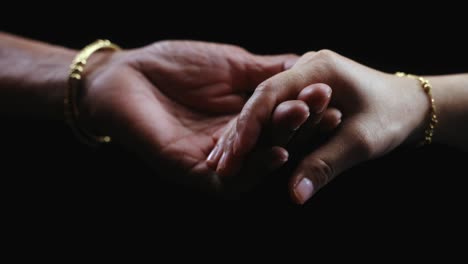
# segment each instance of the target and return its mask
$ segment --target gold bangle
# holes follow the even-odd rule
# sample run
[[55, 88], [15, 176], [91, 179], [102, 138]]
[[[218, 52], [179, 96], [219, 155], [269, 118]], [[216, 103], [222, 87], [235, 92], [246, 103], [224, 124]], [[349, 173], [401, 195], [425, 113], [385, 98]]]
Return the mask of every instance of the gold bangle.
[[428, 96], [430, 103], [430, 120], [429, 125], [426, 129], [425, 132], [425, 136], [420, 145], [427, 145], [432, 143], [432, 140], [434, 133], [435, 128], [438, 122], [438, 118], [437, 118], [435, 101], [432, 94], [432, 87], [429, 81], [423, 77], [410, 74], [407, 74], [402, 72], [398, 72], [394, 74], [399, 77], [406, 77], [418, 80], [421, 84], [422, 87], [424, 91]]
[[79, 111], [77, 103], [77, 98], [82, 87], [82, 73], [89, 57], [95, 52], [102, 49], [120, 50], [120, 47], [112, 43], [108, 40], [97, 40], [84, 48], [77, 54], [70, 66], [68, 81], [68, 87], [66, 90], [64, 101], [64, 113], [66, 121], [78, 139], [87, 144], [93, 146], [103, 143], [107, 143], [111, 142], [111, 137], [107, 136], [98, 136], [93, 134], [83, 127], [79, 126], [78, 122], [79, 116]]

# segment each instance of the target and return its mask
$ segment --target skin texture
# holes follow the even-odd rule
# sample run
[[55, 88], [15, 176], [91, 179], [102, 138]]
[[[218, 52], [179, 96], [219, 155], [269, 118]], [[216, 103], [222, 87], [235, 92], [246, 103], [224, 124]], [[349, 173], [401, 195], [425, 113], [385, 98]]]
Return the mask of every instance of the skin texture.
[[[179, 182], [194, 188], [230, 194], [246, 191], [264, 176], [282, 166], [288, 160], [288, 153], [282, 146], [275, 146], [274, 141], [287, 142], [295, 132], [290, 127], [298, 128], [309, 115], [307, 96], [300, 100], [285, 101], [278, 106], [278, 111], [270, 113], [276, 118], [269, 126], [285, 128], [282, 132], [265, 134], [266, 139], [247, 159], [239, 173], [242, 177], [219, 177], [210, 166], [207, 158], [221, 135], [236, 123], [238, 114], [243, 107], [249, 94], [264, 80], [284, 70], [284, 65], [297, 57], [293, 55], [267, 56], [255, 55], [235, 46], [189, 41], [163, 41], [138, 49], [115, 52], [97, 52], [90, 57], [83, 74], [83, 87], [78, 102], [80, 110], [80, 124], [97, 134], [110, 135], [117, 142], [143, 158], [160, 174], [175, 182]], [[0, 62], [3, 70], [0, 74], [0, 113], [17, 118], [32, 117], [43, 119], [61, 119], [63, 112], [63, 97], [67, 85], [68, 67], [77, 51], [67, 49], [0, 33]], [[323, 122], [322, 131], [329, 131], [338, 125], [336, 110], [331, 110]]]
[[[228, 154], [217, 166], [218, 173], [227, 174], [242, 162], [248, 153], [253, 150], [265, 126], [270, 120], [270, 112], [281, 102], [294, 99], [307, 87], [326, 82], [332, 89], [333, 93], [331, 105], [341, 110], [343, 115], [342, 122], [337, 132], [327, 141], [306, 155], [297, 167], [290, 180], [290, 191], [293, 199], [298, 203], [304, 203], [315, 193], [338, 174], [361, 162], [381, 156], [403, 144], [415, 144], [423, 138], [424, 132], [429, 122], [429, 98], [422, 89], [419, 81], [380, 72], [357, 63], [331, 51], [326, 50], [318, 52], [310, 52], [301, 57], [292, 68], [261, 83], [244, 107], [228, 139], [222, 142], [223, 151]], [[438, 109], [439, 124], [436, 129], [434, 140], [439, 143], [448, 144], [468, 151], [468, 141], [465, 135], [468, 133], [468, 82], [468, 74], [427, 77], [433, 85], [433, 93]]]
[[[296, 146], [295, 148], [299, 148], [303, 144], [310, 138], [312, 134], [317, 134], [314, 138], [319, 137], [318, 129], [318, 125], [323, 117], [333, 116], [333, 120], [339, 120], [342, 116], [331, 109], [328, 110], [327, 115], [324, 115], [331, 98], [331, 89], [328, 85], [322, 84], [314, 84], [303, 89], [297, 96], [297, 100], [291, 100], [286, 102], [302, 101], [309, 111], [309, 116], [297, 123], [300, 125], [291, 126], [289, 131], [283, 126], [274, 126], [273, 129], [268, 128], [263, 131], [268, 131], [273, 130], [279, 135], [287, 134], [292, 135], [288, 137], [282, 136], [283, 139], [279, 139], [273, 138], [273, 144], [284, 147], [288, 144]], [[238, 170], [246, 160], [233, 158], [235, 159], [228, 160], [229, 157], [234, 157], [233, 150], [230, 146], [236, 137], [237, 129], [230, 129], [222, 136], [217, 145], [218, 154], [216, 160], [218, 165], [213, 164], [213, 168], [216, 168], [217, 172], [225, 177], [232, 177], [238, 174]], [[277, 122], [276, 113], [270, 114], [270, 112], [266, 112], [266, 118], [263, 124], [273, 123]], [[281, 110], [281, 106], [287, 103], [282, 103], [275, 109]], [[338, 122], [329, 126], [335, 127], [340, 123]], [[294, 140], [290, 143], [290, 139], [294, 134]], [[260, 135], [259, 140], [263, 141], [264, 137]], [[263, 105], [259, 105], [255, 107], [261, 109]], [[260, 145], [252, 141], [251, 144]], [[302, 131], [297, 131], [300, 126]], [[289, 132], [292, 130], [294, 133]]]

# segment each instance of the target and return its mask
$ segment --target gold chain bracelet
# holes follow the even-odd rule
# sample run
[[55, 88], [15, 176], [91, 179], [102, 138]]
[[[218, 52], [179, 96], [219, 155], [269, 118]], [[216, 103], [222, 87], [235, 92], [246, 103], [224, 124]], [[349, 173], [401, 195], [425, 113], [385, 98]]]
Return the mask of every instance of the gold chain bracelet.
[[112, 43], [108, 40], [97, 40], [84, 48], [77, 54], [70, 66], [70, 70], [68, 80], [68, 88], [66, 91], [64, 101], [64, 113], [66, 121], [78, 139], [87, 144], [93, 146], [103, 143], [107, 143], [111, 142], [111, 138], [108, 136], [97, 136], [78, 124], [79, 114], [79, 110], [77, 102], [77, 98], [83, 85], [82, 80], [82, 73], [89, 57], [95, 52], [102, 49], [120, 50], [120, 47]]
[[425, 132], [425, 136], [423, 140], [420, 144], [421, 145], [427, 145], [432, 143], [432, 140], [434, 133], [435, 128], [438, 122], [438, 118], [437, 118], [435, 101], [432, 94], [432, 87], [429, 81], [423, 77], [410, 74], [408, 74], [401, 72], [397, 72], [395, 75], [399, 77], [406, 77], [418, 80], [421, 84], [422, 87], [424, 91], [428, 96], [430, 103], [430, 120], [429, 125], [426, 129]]

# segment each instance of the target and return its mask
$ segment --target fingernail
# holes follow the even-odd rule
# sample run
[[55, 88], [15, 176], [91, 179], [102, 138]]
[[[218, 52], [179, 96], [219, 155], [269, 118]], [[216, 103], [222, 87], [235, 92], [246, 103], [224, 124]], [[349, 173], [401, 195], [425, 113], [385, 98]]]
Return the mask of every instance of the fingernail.
[[305, 177], [303, 177], [300, 181], [295, 187], [294, 189], [294, 193], [297, 199], [297, 200], [300, 204], [304, 204], [312, 195], [314, 190], [314, 187], [312, 181]]
[[327, 99], [320, 102], [312, 107], [314, 109], [310, 109], [313, 111], [317, 114], [319, 114], [323, 112], [326, 108], [328, 104], [327, 105], [328, 100], [331, 96], [332, 92], [331, 88], [327, 87], [325, 92], [326, 96]]
[[294, 66], [298, 60], [298, 58], [293, 58], [295, 59], [290, 59], [286, 61], [285, 60], [284, 67], [283, 65], [284, 70], [288, 70]]
[[343, 115], [341, 111], [338, 111], [337, 116], [337, 120], [338, 118], [339, 122], [341, 122]]
[[207, 164], [210, 166], [214, 166], [216, 161], [216, 157], [217, 157], [220, 150], [221, 149], [219, 145], [216, 145], [210, 153], [207, 158]]
[[273, 159], [283, 164], [287, 162], [289, 158], [289, 152], [285, 149], [284, 148], [275, 146], [275, 147], [272, 148], [272, 150], [274, 154], [275, 158]]
[[219, 161], [216, 171], [219, 174], [225, 176], [226, 172], [225, 170], [227, 166], [226, 166], [227, 164], [226, 163], [228, 159], [229, 153], [228, 151], [224, 151]]
[[322, 113], [325, 109], [327, 105], [325, 102], [319, 102], [321, 103], [317, 104], [312, 107], [311, 108], [311, 112], [312, 110], [314, 114], [318, 114]]
[[292, 130], [293, 132], [296, 131], [306, 122], [310, 115], [310, 114], [309, 110], [307, 113], [300, 121]]
[[289, 153], [286, 151], [282, 153], [279, 158], [279, 162], [280, 160], [283, 164], [287, 162], [289, 158]]
[[271, 157], [271, 162], [267, 162], [269, 170], [273, 171], [278, 169], [284, 165], [288, 160], [289, 159], [289, 155], [288, 151], [284, 148], [283, 147], [275, 146], [276, 147], [272, 147], [271, 151], [272, 159]]
[[342, 123], [342, 119], [340, 118], [339, 118], [336, 123], [335, 126], [336, 127], [337, 127]]
[[281, 155], [277, 157], [268, 165], [268, 169], [272, 171], [276, 170], [282, 167], [288, 160], [288, 154], [284, 155]]
[[327, 90], [327, 98], [330, 98], [332, 94], [332, 90], [333, 89], [329, 88]]

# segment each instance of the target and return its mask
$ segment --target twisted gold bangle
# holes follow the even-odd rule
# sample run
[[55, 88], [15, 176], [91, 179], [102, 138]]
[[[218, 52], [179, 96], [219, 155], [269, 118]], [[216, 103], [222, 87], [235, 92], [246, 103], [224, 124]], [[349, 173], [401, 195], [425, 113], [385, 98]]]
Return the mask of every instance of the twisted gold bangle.
[[68, 87], [66, 90], [64, 101], [64, 113], [66, 121], [78, 139], [88, 145], [95, 146], [103, 143], [107, 143], [111, 142], [111, 138], [108, 136], [98, 136], [93, 134], [83, 127], [79, 126], [78, 122], [79, 116], [79, 111], [77, 103], [77, 99], [80, 89], [82, 89], [82, 73], [89, 57], [95, 52], [102, 49], [120, 50], [120, 47], [112, 43], [108, 40], [97, 40], [84, 48], [77, 54], [70, 66], [70, 69], [68, 81]]
[[435, 101], [432, 94], [432, 87], [429, 81], [423, 77], [410, 74], [408, 74], [401, 72], [397, 72], [395, 75], [399, 77], [406, 77], [418, 80], [421, 84], [422, 87], [424, 91], [428, 96], [430, 103], [430, 120], [429, 125], [426, 129], [425, 132], [425, 136], [420, 145], [427, 145], [432, 143], [432, 140], [434, 133], [435, 128], [438, 122], [438, 118], [437, 118]]

